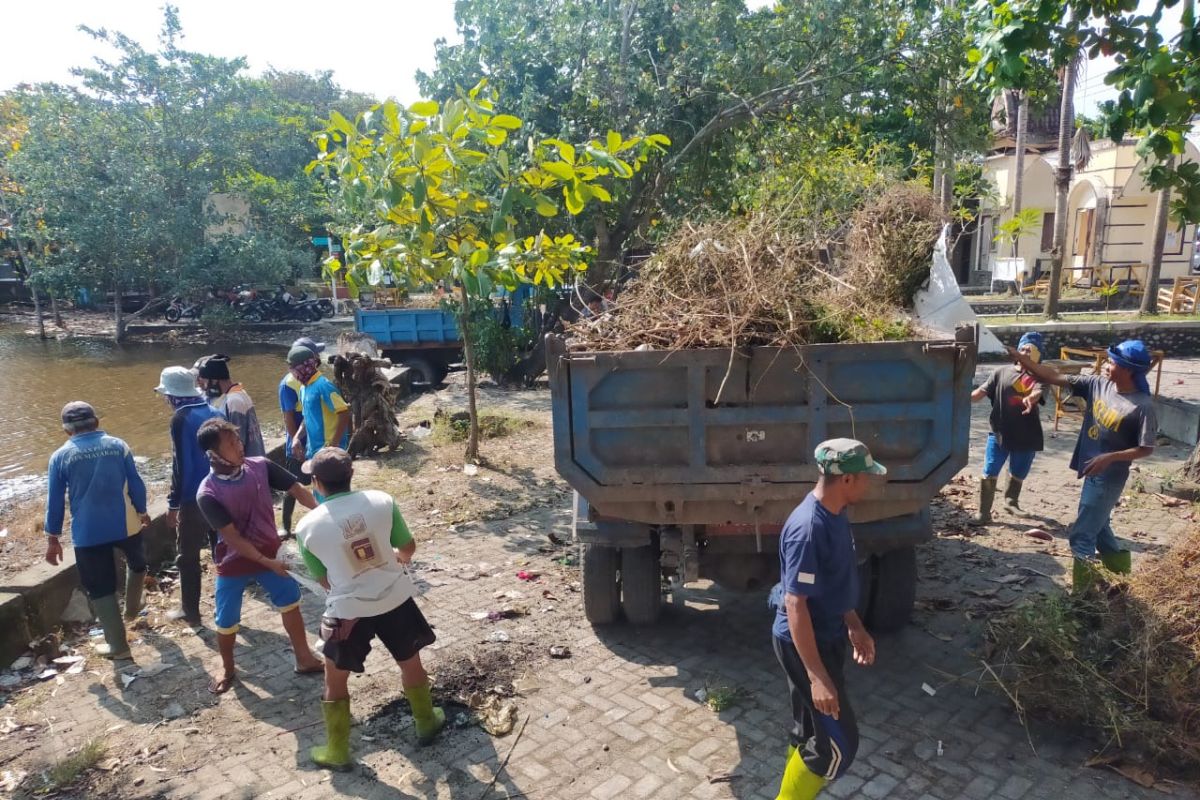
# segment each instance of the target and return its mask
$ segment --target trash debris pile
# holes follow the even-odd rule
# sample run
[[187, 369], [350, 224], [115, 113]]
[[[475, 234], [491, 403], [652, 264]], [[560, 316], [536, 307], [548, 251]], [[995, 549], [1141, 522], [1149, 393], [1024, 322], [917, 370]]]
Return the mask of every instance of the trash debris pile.
[[911, 306], [913, 293], [929, 278], [933, 251], [945, 218], [934, 196], [925, 189], [901, 183], [861, 207], [852, 217], [844, 244], [812, 240], [777, 214], [762, 213], [697, 225], [686, 223], [663, 244], [605, 314], [578, 322], [570, 328], [572, 350], [622, 350], [785, 346], [829, 342], [861, 342], [912, 338], [916, 326], [904, 310]]
[[1125, 756], [1152, 760], [1168, 767], [1193, 772], [1200, 769], [1200, 612], [1200, 530], [1193, 530], [1160, 556], [1136, 569], [1131, 577], [1105, 575], [1106, 580], [1082, 596], [1054, 594], [1031, 601], [992, 623], [989, 630], [990, 664], [1019, 711], [1043, 715], [1087, 728], [1100, 740], [1118, 747]]
[[373, 454], [382, 449], [396, 452], [401, 446], [404, 436], [396, 421], [394, 412], [398, 389], [385, 377], [382, 370], [391, 366], [389, 361], [377, 357], [371, 352], [362, 352], [362, 343], [344, 334], [338, 341], [343, 353], [332, 357], [336, 384], [351, 408], [354, 434], [348, 446], [348, 452], [354, 457]]
[[[480, 648], [471, 653], [440, 664], [434, 672], [434, 702], [443, 707], [452, 728], [464, 728], [476, 723], [492, 736], [501, 737], [512, 732], [519, 715], [515, 697], [524, 689], [533, 690], [539, 687], [528, 678], [515, 678], [519, 664], [530, 660], [523, 651], [510, 651], [498, 648]], [[401, 697], [383, 706], [365, 720], [365, 727], [373, 732], [379, 728], [397, 729], [402, 723], [396, 715], [411, 713], [406, 699]]]

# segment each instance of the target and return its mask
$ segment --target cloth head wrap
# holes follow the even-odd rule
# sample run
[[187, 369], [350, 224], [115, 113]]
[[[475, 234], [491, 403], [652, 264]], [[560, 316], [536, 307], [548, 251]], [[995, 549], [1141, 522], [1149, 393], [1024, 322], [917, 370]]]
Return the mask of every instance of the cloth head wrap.
[[1127, 340], [1109, 348], [1107, 352], [1109, 358], [1118, 366], [1130, 372], [1135, 386], [1139, 392], [1149, 393], [1149, 384], [1146, 376], [1151, 367], [1151, 355], [1149, 351], [1141, 340]]
[[1030, 356], [1035, 363], [1041, 362], [1042, 357], [1042, 353], [1044, 345], [1044, 339], [1042, 333], [1035, 331], [1029, 331], [1022, 336], [1018, 344], [1018, 349], [1027, 345], [1031, 347], [1033, 351]]

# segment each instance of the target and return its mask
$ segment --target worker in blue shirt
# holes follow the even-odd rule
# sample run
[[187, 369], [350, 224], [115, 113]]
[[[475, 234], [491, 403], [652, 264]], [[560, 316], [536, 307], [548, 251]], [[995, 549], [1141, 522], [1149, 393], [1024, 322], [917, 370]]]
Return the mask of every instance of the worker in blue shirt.
[[[285, 458], [284, 467], [295, 476], [300, 483], [306, 486], [311, 484], [311, 477], [304, 474], [301, 468], [304, 458], [298, 459], [292, 451], [293, 441], [297, 434], [303, 421], [303, 412], [300, 397], [303, 386], [289, 369], [283, 376], [279, 384], [278, 393], [280, 409], [283, 417], [286, 434], [284, 454]], [[293, 515], [296, 499], [288, 493], [283, 500], [282, 512], [283, 534], [284, 538], [291, 536]], [[326, 347], [325, 343], [316, 341], [307, 337], [301, 337], [293, 342], [292, 346], [306, 349], [320, 357]]]
[[54, 566], [64, 559], [61, 541], [66, 499], [69, 495], [72, 537], [80, 582], [91, 601], [103, 630], [105, 644], [97, 648], [101, 655], [118, 660], [131, 658], [124, 624], [116, 595], [117, 575], [114, 549], [123, 551], [128, 565], [125, 590], [125, 620], [135, 620], [141, 608], [146, 566], [143, 541], [140, 530], [130, 534], [126, 516], [125, 496], [139, 516], [143, 530], [148, 523], [146, 487], [138, 472], [128, 444], [101, 431], [96, 411], [87, 402], [73, 401], [62, 408], [61, 421], [69, 440], [51, 456], [48, 474], [48, 495], [44, 528], [48, 536], [46, 560]]
[[779, 546], [783, 595], [773, 627], [773, 647], [787, 678], [794, 722], [784, 775], [777, 800], [812, 800], [828, 782], [844, 775], [857, 753], [859, 737], [855, 716], [847, 696], [843, 673], [848, 640], [856, 663], [866, 666], [875, 662], [875, 643], [855, 611], [859, 594], [857, 561], [847, 508], [864, 497], [870, 487], [872, 475], [886, 475], [886, 467], [874, 461], [867, 447], [859, 441], [841, 438], [821, 442], [814, 455], [820, 476], [815, 488], [790, 515], [781, 533]]
[[168, 494], [168, 527], [177, 532], [177, 563], [180, 579], [181, 607], [168, 612], [168, 619], [181, 620], [194, 627], [201, 623], [199, 607], [201, 584], [200, 552], [209, 541], [209, 526], [198, 506], [197, 492], [201, 482], [209, 473], [209, 456], [198, 446], [197, 435], [200, 426], [209, 419], [221, 417], [221, 413], [207, 403], [192, 371], [182, 366], [171, 366], [162, 371], [159, 384], [155, 389], [174, 410], [170, 426], [172, 453], [171, 485]]

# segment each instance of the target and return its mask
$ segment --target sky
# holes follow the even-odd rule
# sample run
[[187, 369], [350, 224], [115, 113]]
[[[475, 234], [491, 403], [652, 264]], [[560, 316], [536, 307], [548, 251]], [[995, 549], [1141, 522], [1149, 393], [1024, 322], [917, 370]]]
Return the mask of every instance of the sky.
[[[254, 73], [269, 68], [310, 72], [331, 69], [341, 87], [379, 97], [395, 97], [405, 103], [419, 99], [414, 75], [417, 70], [433, 68], [435, 40], [457, 40], [453, 14], [454, 0], [406, 0], [357, 4], [368, 22], [357, 37], [337, 33], [345, 18], [334, 13], [334, 3], [307, 0], [177, 0], [188, 49], [227, 57], [246, 56]], [[0, 49], [0, 92], [20, 83], [70, 82], [70, 67], [90, 64], [92, 57], [107, 55], [105, 47], [77, 29], [80, 24], [124, 32], [147, 47], [153, 47], [161, 22], [162, 0], [118, 0], [101, 4], [91, 0], [55, 0], [44, 5], [36, 2], [8, 3], [5, 13], [5, 44]], [[1098, 103], [1116, 95], [1102, 80], [1114, 64], [1108, 58], [1089, 63], [1076, 95], [1077, 111], [1090, 115]], [[1178, 32], [1181, 3], [1164, 18], [1164, 34]], [[746, 0], [750, 9], [769, 7], [775, 0]], [[1141, 0], [1142, 9], [1152, 8], [1153, 0]]]
[[[336, 13], [341, 3], [295, 0], [173, 0], [179, 11], [187, 49], [225, 57], [246, 56], [254, 73], [269, 68], [310, 72], [331, 69], [341, 87], [380, 97], [394, 96], [407, 103], [419, 99], [414, 74], [419, 69], [431, 69], [434, 63], [434, 42], [439, 38], [456, 39], [452, 0], [405, 0], [355, 4], [364, 22], [350, 35], [338, 33], [349, 15]], [[0, 50], [0, 92], [22, 82], [70, 82], [70, 67], [90, 64], [93, 57], [107, 55], [112, 51], [77, 29], [79, 25], [121, 31], [149, 48], [155, 46], [162, 19], [162, 0], [55, 0], [48, 2], [7, 2], [4, 17], [5, 41]]]

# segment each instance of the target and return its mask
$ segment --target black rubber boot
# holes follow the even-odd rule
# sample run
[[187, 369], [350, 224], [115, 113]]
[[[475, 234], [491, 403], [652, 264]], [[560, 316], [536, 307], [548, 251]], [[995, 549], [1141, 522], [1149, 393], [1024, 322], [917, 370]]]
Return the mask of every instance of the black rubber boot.
[[133, 621], [137, 619], [142, 608], [142, 602], [145, 583], [146, 571], [138, 572], [126, 570], [126, 578], [124, 615], [125, 621]]
[[1010, 474], [1007, 486], [1004, 495], [1004, 503], [1012, 510], [1020, 511], [1019, 499], [1023, 486], [1023, 481], [1015, 477]]
[[984, 477], [980, 479], [980, 505], [978, 521], [982, 524], [989, 524], [992, 520], [992, 515], [991, 513], [996, 491], [997, 483], [997, 478], [992, 478]]
[[104, 634], [105, 644], [97, 647], [97, 652], [104, 657], [116, 660], [126, 660], [131, 658], [131, 654], [126, 637], [126, 633], [116, 595], [112, 594], [101, 598], [94, 599], [92, 603]]

